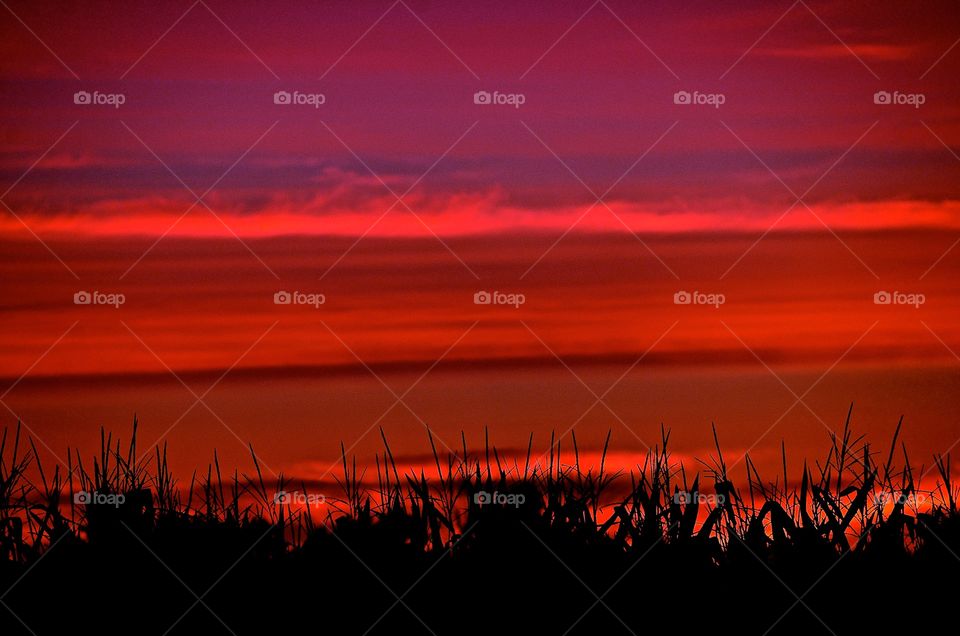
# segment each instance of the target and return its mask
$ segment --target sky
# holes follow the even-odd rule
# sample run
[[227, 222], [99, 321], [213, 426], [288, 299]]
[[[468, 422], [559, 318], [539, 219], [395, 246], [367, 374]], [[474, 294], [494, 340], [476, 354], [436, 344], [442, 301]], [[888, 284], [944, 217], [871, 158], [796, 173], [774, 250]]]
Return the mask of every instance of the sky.
[[714, 423], [733, 457], [749, 454], [776, 470], [782, 440], [800, 460], [820, 452], [854, 403], [854, 425], [883, 448], [903, 414], [906, 438], [922, 464], [960, 439], [959, 359], [960, 177], [960, 13], [952, 3], [844, 5], [819, 2], [676, 3], [578, 2], [489, 3], [387, 2], [272, 3], [203, 1], [160, 3], [4, 3], [0, 11], [0, 193], [0, 317], [0, 417], [8, 427], [20, 418], [54, 461], [65, 458], [67, 445], [92, 449], [102, 426], [124, 435], [137, 415], [144, 449], [166, 441], [181, 470], [207, 463], [213, 452], [241, 464], [249, 442], [273, 471], [324, 479], [341, 443], [366, 461], [378, 450], [380, 426], [401, 455], [416, 459], [426, 449], [426, 426], [454, 448], [461, 432], [479, 444], [486, 428], [506, 450], [575, 431], [584, 449], [596, 451], [610, 429], [624, 468], [658, 440], [662, 424], [685, 455], [709, 452]]

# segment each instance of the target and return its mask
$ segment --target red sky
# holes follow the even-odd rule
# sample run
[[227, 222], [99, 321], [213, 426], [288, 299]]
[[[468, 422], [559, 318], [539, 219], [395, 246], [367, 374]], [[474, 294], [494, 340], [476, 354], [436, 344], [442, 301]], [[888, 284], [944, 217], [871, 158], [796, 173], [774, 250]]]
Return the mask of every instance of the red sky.
[[[368, 458], [377, 445], [370, 425], [383, 425], [404, 453], [422, 453], [424, 423], [454, 440], [461, 428], [478, 440], [485, 425], [519, 448], [529, 432], [565, 431], [624, 371], [628, 374], [577, 425], [588, 448], [601, 443], [607, 427], [627, 452], [655, 441], [662, 421], [688, 451], [707, 447], [714, 420], [734, 451], [770, 456], [786, 438], [802, 457], [823, 441], [854, 401], [867, 434], [887, 436], [901, 413], [922, 462], [960, 438], [958, 301], [960, 134], [960, 13], [952, 3], [844, 5], [817, 2], [740, 4], [587, 2], [511, 3], [223, 3], [8, 3], [0, 13], [2, 268], [0, 386], [7, 425], [19, 415], [54, 452], [95, 441], [99, 425], [122, 431], [136, 411], [149, 444], [166, 433], [187, 466], [205, 462], [215, 446], [239, 459], [250, 440], [276, 468], [303, 472], [334, 457], [340, 440]], [[520, 309], [473, 304], [477, 290], [523, 293], [527, 301]], [[319, 309], [273, 304], [279, 290], [325, 294]], [[81, 290], [125, 294], [119, 309], [73, 304]], [[721, 308], [675, 305], [679, 291], [725, 294]], [[921, 307], [874, 304], [879, 291], [925, 295]], [[520, 107], [473, 103], [476, 91], [524, 95]], [[276, 91], [324, 95], [322, 106], [273, 103]], [[73, 103], [76, 92], [124, 95], [121, 107]], [[720, 107], [674, 103], [677, 91], [723, 96]], [[874, 103], [876, 92], [885, 92], [922, 105]], [[427, 369], [402, 403], [380, 416]]]

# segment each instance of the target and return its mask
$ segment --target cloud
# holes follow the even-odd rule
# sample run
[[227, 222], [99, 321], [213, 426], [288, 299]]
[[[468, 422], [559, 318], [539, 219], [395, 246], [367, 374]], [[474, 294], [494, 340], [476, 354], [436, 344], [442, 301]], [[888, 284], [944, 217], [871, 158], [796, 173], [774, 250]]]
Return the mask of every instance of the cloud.
[[[791, 201], [761, 202], [735, 198], [704, 200], [633, 201], [612, 199], [604, 205], [570, 204], [546, 208], [529, 208], [510, 201], [504, 191], [494, 188], [483, 192], [456, 194], [432, 194], [413, 192], [400, 203], [380, 186], [367, 182], [345, 185], [314, 193], [268, 193], [238, 202], [227, 195], [211, 194], [205, 201], [213, 213], [199, 203], [184, 217], [194, 200], [186, 193], [174, 197], [154, 196], [99, 200], [70, 207], [12, 207], [21, 220], [40, 236], [81, 235], [94, 237], [157, 236], [165, 232], [179, 237], [222, 237], [230, 230], [242, 237], [256, 238], [293, 235], [416, 237], [432, 232], [442, 236], [479, 235], [514, 231], [563, 232], [571, 228], [578, 232], [688, 233], [693, 232], [761, 232], [773, 227], [776, 231], [823, 230], [821, 220], [835, 230], [857, 231], [902, 228], [960, 228], [960, 200], [929, 201], [925, 200], [827, 201], [808, 203], [812, 213], [799, 204], [781, 219]], [[13, 238], [24, 234], [25, 228], [10, 214], [0, 217], [0, 235]]]
[[848, 56], [852, 53], [861, 58], [880, 61], [904, 61], [916, 58], [918, 53], [917, 47], [909, 45], [900, 45], [881, 43], [867, 43], [846, 45], [839, 43], [796, 47], [768, 47], [759, 49], [760, 53], [775, 57], [827, 60], [832, 60]]

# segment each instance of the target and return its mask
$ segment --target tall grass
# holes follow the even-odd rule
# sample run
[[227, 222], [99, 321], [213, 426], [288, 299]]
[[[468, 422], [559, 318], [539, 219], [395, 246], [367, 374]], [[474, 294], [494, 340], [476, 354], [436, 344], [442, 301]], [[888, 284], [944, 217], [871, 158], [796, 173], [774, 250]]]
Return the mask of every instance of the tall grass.
[[359, 463], [341, 448], [338, 474], [331, 484], [295, 484], [283, 475], [268, 479], [251, 447], [248, 471], [224, 471], [217, 452], [208, 466], [181, 482], [171, 471], [165, 445], [144, 456], [137, 448], [137, 422], [127, 442], [102, 431], [99, 452], [91, 458], [70, 450], [66, 466], [45, 467], [35, 445], [18, 426], [0, 435], [0, 634], [62, 633], [83, 624], [97, 624], [98, 633], [176, 634], [223, 633], [260, 635], [301, 627], [301, 615], [337, 634], [422, 633], [487, 634], [505, 629], [510, 633], [686, 633], [734, 629], [744, 634], [887, 633], [889, 620], [878, 604], [903, 616], [905, 597], [930, 608], [919, 622], [933, 632], [948, 624], [960, 566], [960, 519], [950, 457], [935, 456], [929, 472], [913, 467], [900, 438], [901, 426], [879, 450], [851, 431], [849, 412], [842, 432], [828, 439], [824, 455], [790, 467], [783, 446], [779, 471], [764, 477], [752, 459], [726, 456], [717, 432], [709, 456], [685, 465], [674, 456], [667, 430], [631, 471], [609, 469], [610, 434], [595, 466], [582, 461], [578, 437], [554, 438], [539, 456], [531, 435], [525, 451], [504, 455], [485, 435], [481, 448], [471, 451], [463, 434], [457, 452], [440, 453], [429, 431], [430, 460], [421, 467], [401, 469], [385, 435], [371, 466]]
[[[295, 552], [327, 532], [366, 538], [386, 537], [405, 550], [436, 553], [457, 544], [468, 528], [520, 521], [535, 523], [578, 541], [628, 551], [662, 543], [719, 564], [741, 545], [766, 559], [790, 552], [842, 554], [849, 551], [909, 554], [934, 541], [937, 530], [956, 529], [958, 490], [951, 476], [951, 457], [934, 457], [935, 486], [921, 492], [904, 446], [899, 441], [902, 421], [882, 454], [851, 432], [849, 413], [842, 433], [831, 438], [825, 458], [799, 467], [799, 477], [791, 482], [784, 448], [781, 475], [765, 480], [748, 455], [740, 465], [743, 487], [736, 487], [715, 432], [715, 454], [699, 462], [697, 473], [671, 458], [668, 433], [627, 473], [605, 471], [610, 437], [604, 443], [599, 467], [582, 468], [576, 435], [570, 437], [569, 449], [553, 437], [544, 456], [534, 459], [532, 435], [525, 456], [507, 460], [486, 440], [482, 453], [470, 453], [463, 435], [461, 450], [441, 456], [428, 433], [436, 475], [413, 471], [401, 474], [385, 435], [382, 452], [375, 457], [376, 483], [366, 483], [353, 460], [343, 452], [337, 494], [326, 494], [323, 507], [298, 505], [298, 501], [319, 499], [302, 482], [296, 489], [283, 477], [267, 480], [251, 447], [252, 476], [235, 472], [224, 477], [217, 454], [205, 472], [181, 485], [169, 469], [165, 444], [148, 460], [138, 461], [136, 420], [127, 445], [102, 431], [100, 454], [87, 461], [71, 450], [66, 470], [45, 471], [32, 440], [23, 436], [20, 426], [0, 436], [0, 561], [29, 563], [55, 542], [110, 542], [132, 531], [142, 535], [174, 534], [201, 528], [239, 536], [271, 531], [270, 549], [277, 555]], [[122, 503], [77, 500], [78, 492], [122, 496]], [[511, 496], [510, 504], [485, 500], [481, 493]], [[298, 499], [278, 497], [276, 493], [297, 493]]]

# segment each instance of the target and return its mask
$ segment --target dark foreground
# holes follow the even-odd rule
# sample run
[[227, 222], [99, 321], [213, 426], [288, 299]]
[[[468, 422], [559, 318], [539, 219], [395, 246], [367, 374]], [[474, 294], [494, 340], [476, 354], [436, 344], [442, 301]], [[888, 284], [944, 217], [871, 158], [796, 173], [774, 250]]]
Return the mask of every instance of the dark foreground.
[[877, 458], [871, 448], [845, 431], [813, 471], [804, 467], [796, 489], [759, 479], [748, 460], [738, 468], [747, 474], [743, 490], [732, 483], [720, 451], [699, 477], [683, 473], [666, 452], [666, 437], [632, 476], [579, 470], [574, 447], [562, 455], [557, 444], [545, 457], [504, 465], [494, 449], [436, 459], [436, 477], [398, 474], [388, 450], [377, 465], [377, 485], [367, 490], [345, 460], [338, 498], [327, 497], [325, 521], [305, 513], [319, 497], [262, 476], [220, 478], [218, 468], [186, 488], [176, 487], [160, 451], [148, 462], [138, 463], [134, 444], [123, 450], [108, 440], [89, 473], [83, 465], [41, 476], [36, 488], [26, 478], [37, 467], [32, 452], [11, 454], [13, 435], [0, 450], [0, 634], [232, 634], [315, 633], [348, 634], [685, 634], [710, 630], [725, 634], [850, 634], [943, 631], [953, 625], [960, 572], [960, 521], [947, 458], [937, 458], [934, 490], [918, 491], [919, 474], [893, 467], [895, 443]]

